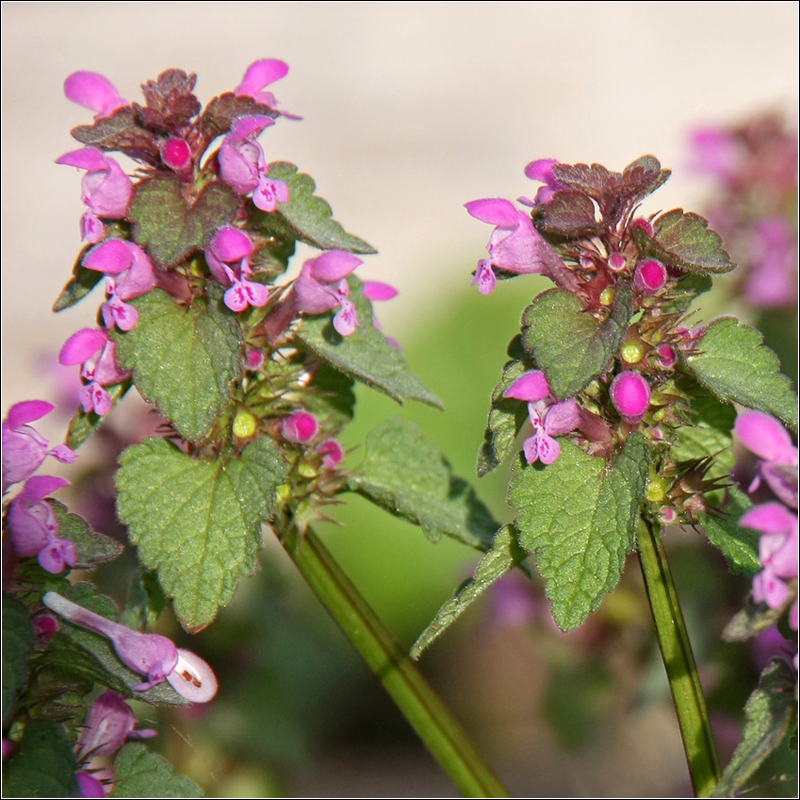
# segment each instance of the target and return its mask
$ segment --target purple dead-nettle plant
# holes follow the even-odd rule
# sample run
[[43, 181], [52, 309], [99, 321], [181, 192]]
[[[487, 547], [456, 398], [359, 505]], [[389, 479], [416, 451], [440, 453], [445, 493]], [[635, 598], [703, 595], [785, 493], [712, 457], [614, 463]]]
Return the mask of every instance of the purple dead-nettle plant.
[[[126, 781], [144, 745], [124, 742], [136, 734], [125, 696], [156, 704], [208, 703], [215, 695], [218, 681], [208, 663], [163, 635], [119, 624], [115, 606], [86, 582], [71, 587], [67, 568], [87, 569], [118, 554], [120, 548], [48, 495], [68, 484], [61, 477], [31, 476], [48, 455], [69, 462], [133, 387], [161, 414], [160, 434], [129, 445], [118, 458], [116, 511], [142, 568], [136, 591], [159, 609], [166, 598], [186, 632], [200, 632], [232, 600], [239, 580], [256, 572], [264, 525], [268, 523], [302, 570], [310, 568], [301, 556], [310, 536], [315, 553], [322, 547], [311, 527], [347, 492], [358, 493], [390, 512], [420, 525], [434, 542], [443, 533], [485, 552], [499, 526], [466, 482], [455, 478], [441, 452], [414, 426], [394, 417], [369, 434], [358, 463], [349, 463], [339, 435], [354, 413], [356, 381], [403, 401], [442, 405], [409, 368], [398, 345], [378, 328], [370, 302], [391, 300], [398, 292], [386, 283], [359, 279], [374, 248], [336, 223], [327, 202], [314, 194], [314, 181], [290, 163], [269, 160], [268, 133], [286, 117], [269, 88], [289, 71], [284, 61], [265, 59], [251, 64], [237, 88], [202, 105], [194, 94], [195, 76], [174, 68], [142, 86], [144, 101], [123, 99], [110, 81], [94, 72], [77, 72], [65, 81], [66, 97], [95, 112], [95, 121], [71, 131], [81, 146], [56, 160], [81, 171], [83, 249], [54, 310], [66, 310], [102, 287], [96, 326], [79, 329], [60, 347], [59, 363], [78, 368], [79, 405], [71, 420], [66, 445], [53, 448], [29, 425], [53, 408], [36, 400], [13, 407], [4, 425], [4, 489], [25, 481], [4, 503], [15, 567], [4, 572], [11, 611], [31, 645], [16, 665], [24, 680], [14, 687], [12, 751], [29, 752], [42, 735], [64, 742], [66, 770], [59, 777], [64, 795], [98, 796], [112, 781]], [[69, 713], [50, 715], [54, 669], [64, 694], [73, 690], [75, 670], [86, 686], [107, 690], [94, 702], [91, 687]], [[358, 607], [329, 566], [321, 567], [331, 576], [323, 600], [330, 607]], [[159, 765], [164, 783], [152, 791], [181, 796], [198, 790]], [[293, 280], [286, 277], [298, 242], [316, 249]], [[9, 760], [12, 783], [26, 796], [25, 758]], [[375, 623], [349, 616], [350, 637], [359, 642]], [[110, 778], [85, 762], [94, 755], [116, 759]], [[544, 435], [558, 434], [556, 405], [542, 413]], [[156, 614], [135, 606], [122, 617], [153, 625]], [[78, 657], [59, 663], [65, 640], [95, 666], [90, 670]], [[43, 697], [35, 676], [46, 669], [51, 694]], [[427, 723], [434, 751], [437, 746], [439, 718]], [[132, 175], [121, 169], [118, 152], [136, 162]], [[418, 691], [403, 687], [404, 702], [419, 705]], [[462, 758], [452, 774], [464, 774]]]

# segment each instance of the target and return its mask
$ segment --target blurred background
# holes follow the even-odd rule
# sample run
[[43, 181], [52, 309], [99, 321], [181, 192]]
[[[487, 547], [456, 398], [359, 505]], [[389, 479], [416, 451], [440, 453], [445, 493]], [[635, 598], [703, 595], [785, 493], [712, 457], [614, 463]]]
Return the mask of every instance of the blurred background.
[[[272, 88], [282, 107], [304, 120], [282, 120], [260, 138], [268, 160], [289, 160], [313, 176], [339, 221], [380, 250], [359, 270], [362, 278], [389, 281], [401, 296], [379, 310], [384, 328], [402, 342], [411, 365], [448, 406], [445, 415], [425, 407], [402, 409], [365, 389], [346, 444], [355, 447], [374, 424], [395, 412], [420, 423], [464, 477], [472, 478], [488, 404], [522, 309], [542, 286], [527, 278], [503, 283], [491, 298], [480, 297], [468, 281], [491, 230], [465, 214], [463, 202], [482, 197], [531, 195], [536, 189], [522, 171], [535, 158], [598, 162], [617, 170], [644, 153], [655, 153], [674, 175], [644, 209], [703, 208], [714, 180], [693, 170], [688, 133], [701, 125], [725, 127], [766, 111], [795, 120], [797, 111], [798, 6], [795, 2], [661, 3], [572, 2], [418, 3], [279, 2], [121, 3], [6, 3], [2, 4], [3, 166], [2, 208], [3, 408], [25, 398], [57, 399], [78, 376], [51, 364], [69, 334], [93, 322], [96, 305], [92, 300], [56, 317], [49, 312], [80, 250], [80, 174], [53, 161], [76, 146], [68, 131], [92, 115], [63, 98], [63, 78], [81, 68], [105, 74], [125, 98], [140, 99], [139, 85], [171, 66], [197, 73], [201, 102], [236, 86], [250, 62], [270, 56], [290, 63], [290, 74]], [[422, 667], [514, 794], [525, 796], [671, 796], [690, 791], [681, 746], [635, 560], [618, 588], [583, 630], [565, 637], [552, 628], [540, 588], [511, 575], [422, 658]], [[192, 645], [217, 666], [223, 683], [219, 696], [202, 717], [164, 719], [157, 745], [180, 768], [216, 796], [449, 796], [451, 786], [276, 547], [267, 542], [261, 575], [242, 584], [234, 602]], [[321, 528], [324, 540], [401, 643], [408, 646], [472, 568], [477, 556], [449, 540], [431, 546], [418, 530], [353, 499], [336, 514], [344, 525]], [[718, 634], [746, 593], [692, 530], [671, 535], [673, 565], [712, 705], [723, 762], [738, 740], [742, 706], [756, 680], [758, 666], [751, 649], [721, 643]], [[115, 449], [135, 431], [120, 418], [96, 448], [94, 475], [80, 460], [69, 477], [91, 481], [96, 497], [109, 496]], [[759, 795], [790, 795], [796, 790], [778, 761], [763, 770], [753, 791]], [[505, 469], [479, 482], [479, 491], [498, 517], [506, 521]], [[749, 310], [726, 290], [703, 300], [701, 315]], [[796, 341], [796, 324], [777, 316], [775, 340]], [[122, 566], [97, 578], [118, 600]], [[41, 431], [58, 439], [72, 408]]]

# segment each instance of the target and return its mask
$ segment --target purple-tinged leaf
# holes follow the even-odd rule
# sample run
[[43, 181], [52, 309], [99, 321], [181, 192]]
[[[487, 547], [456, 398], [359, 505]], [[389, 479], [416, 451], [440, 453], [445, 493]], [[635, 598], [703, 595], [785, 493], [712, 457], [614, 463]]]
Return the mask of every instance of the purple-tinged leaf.
[[154, 165], [159, 161], [159, 148], [158, 139], [154, 133], [143, 127], [136, 111], [132, 106], [119, 109], [112, 117], [101, 118], [92, 125], [78, 126], [71, 131], [71, 135], [81, 143], [105, 151], [120, 151], [134, 158], [140, 159]]

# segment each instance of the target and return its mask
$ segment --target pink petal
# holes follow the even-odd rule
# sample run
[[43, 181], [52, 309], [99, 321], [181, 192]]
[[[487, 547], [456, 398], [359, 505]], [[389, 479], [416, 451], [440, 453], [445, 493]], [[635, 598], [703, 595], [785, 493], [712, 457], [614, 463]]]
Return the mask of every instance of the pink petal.
[[275, 120], [270, 117], [262, 115], [250, 115], [252, 116], [242, 117], [235, 121], [227, 138], [234, 144], [246, 138], [251, 137], [255, 138], [266, 128], [275, 124]]
[[252, 96], [262, 90], [268, 85], [284, 77], [288, 73], [289, 65], [279, 59], [262, 59], [251, 64], [248, 68], [241, 83], [236, 88], [234, 93], [238, 96]]
[[134, 258], [130, 248], [130, 243], [120, 239], [113, 238], [103, 242], [90, 250], [84, 258], [82, 263], [84, 267], [107, 274], [117, 275], [130, 267]]
[[556, 159], [545, 159], [539, 159], [529, 163], [525, 169], [525, 175], [529, 178], [543, 183], [550, 184], [554, 182], [554, 177], [552, 167], [560, 162]]
[[568, 398], [549, 407], [546, 414], [544, 424], [544, 429], [546, 433], [552, 436], [561, 436], [576, 429], [580, 422], [580, 408], [574, 398]]
[[484, 222], [504, 227], [516, 227], [519, 223], [520, 216], [524, 216], [509, 200], [498, 198], [491, 198], [472, 201], [465, 204], [465, 208], [471, 216]]
[[88, 71], [80, 71], [72, 74], [65, 80], [64, 91], [67, 98], [72, 101], [95, 112], [100, 116], [111, 116], [116, 109], [130, 105], [124, 98], [120, 97], [118, 92], [112, 83], [106, 78], [100, 74]]
[[332, 250], [305, 262], [304, 266], [310, 266], [314, 279], [331, 282], [340, 280], [354, 271], [363, 261], [354, 255], [343, 250]]
[[478, 263], [471, 285], [477, 285], [480, 293], [487, 296], [495, 290], [497, 283], [497, 278], [492, 267], [490, 259], [481, 259]]
[[32, 401], [22, 401], [12, 406], [9, 410], [5, 423], [12, 429], [39, 419], [50, 413], [56, 407], [52, 404], [46, 401], [34, 400]]
[[292, 414], [283, 420], [281, 432], [283, 436], [287, 441], [301, 443], [305, 443], [313, 439], [318, 430], [318, 423], [316, 418], [313, 414], [303, 411], [297, 411]]
[[531, 402], [535, 402], [545, 398], [552, 394], [549, 384], [543, 372], [538, 370], [527, 372], [513, 382], [504, 393], [504, 397], [507, 397]]
[[109, 169], [107, 157], [100, 150], [90, 147], [86, 147], [75, 151], [71, 151], [65, 154], [56, 160], [56, 163], [71, 166], [89, 171], [105, 171]]
[[759, 531], [767, 535], [776, 534], [790, 531], [797, 523], [797, 517], [786, 509], [782, 504], [775, 502], [768, 502], [751, 509], [740, 518], [739, 524]]
[[71, 365], [83, 363], [104, 346], [108, 340], [107, 333], [101, 329], [87, 329], [78, 330], [65, 342], [59, 354], [59, 362], [63, 365]]
[[362, 285], [362, 295], [373, 301], [387, 301], [392, 299], [398, 295], [398, 291], [392, 286], [385, 283], [373, 281], [364, 281]]
[[333, 317], [333, 326], [339, 334], [346, 337], [352, 335], [356, 329], [359, 321], [355, 307], [349, 300], [343, 300], [340, 311]]
[[790, 436], [779, 421], [770, 415], [757, 411], [749, 411], [739, 415], [736, 420], [735, 431], [742, 442], [751, 452], [767, 461], [793, 465], [798, 464], [798, 450], [793, 444]]
[[225, 226], [217, 231], [212, 238], [208, 246], [221, 261], [230, 263], [239, 261], [253, 252], [254, 247], [249, 237], [240, 229], [230, 226]]

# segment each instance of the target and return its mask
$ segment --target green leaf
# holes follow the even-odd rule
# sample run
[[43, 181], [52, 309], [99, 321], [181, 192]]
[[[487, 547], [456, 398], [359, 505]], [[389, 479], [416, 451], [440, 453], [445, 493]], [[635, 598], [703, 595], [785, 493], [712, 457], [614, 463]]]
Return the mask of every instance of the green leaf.
[[772, 752], [778, 748], [784, 738], [796, 725], [795, 676], [790, 665], [782, 659], [773, 659], [761, 674], [758, 686], [750, 696], [745, 706], [746, 719], [743, 734], [743, 739], [734, 753], [719, 782], [712, 792], [711, 797], [735, 797], [745, 783]]
[[723, 400], [775, 415], [796, 430], [798, 423], [797, 397], [788, 378], [780, 373], [778, 360], [774, 353], [763, 345], [763, 338], [758, 331], [729, 317], [723, 317], [712, 322], [698, 343], [696, 353], [685, 357], [686, 365], [702, 383]]
[[700, 514], [700, 521], [709, 540], [722, 551], [732, 571], [752, 579], [762, 569], [759, 558], [759, 543], [760, 535], [757, 531], [739, 526], [738, 521], [752, 505], [746, 495], [734, 487], [729, 487], [727, 491], [730, 495], [731, 501], [720, 515]]
[[213, 621], [219, 608], [231, 601], [240, 577], [254, 574], [258, 566], [257, 554], [261, 546], [261, 523], [269, 520], [273, 512], [276, 488], [285, 480], [286, 470], [280, 454], [273, 441], [263, 438], [248, 444], [237, 458], [200, 461], [187, 455], [164, 439], [148, 439], [123, 451], [117, 476], [119, 518], [128, 525], [130, 540], [139, 547], [139, 559], [147, 568], [157, 570], [164, 592], [173, 598], [175, 612], [187, 630], [200, 630]]
[[498, 530], [491, 547], [483, 557], [477, 566], [474, 576], [465, 582], [453, 597], [444, 603], [428, 626], [420, 635], [410, 650], [410, 657], [415, 660], [458, 619], [464, 611], [494, 583], [514, 567], [522, 563], [526, 557], [516, 540], [515, 532], [512, 526], [506, 525]]
[[217, 230], [232, 221], [240, 207], [241, 201], [238, 195], [222, 182], [211, 182], [204, 187], [194, 205], [189, 206], [183, 195], [182, 182], [177, 177], [161, 175], [142, 181], [136, 185], [129, 213], [130, 218], [134, 224], [134, 241], [147, 249], [148, 253], [165, 267], [180, 262], [195, 250], [204, 248]]
[[74, 268], [73, 275], [59, 295], [54, 304], [52, 310], [57, 313], [73, 306], [90, 293], [95, 286], [103, 279], [103, 273], [96, 270], [85, 268], [80, 263], [85, 253], [83, 250]]
[[61, 539], [65, 539], [74, 543], [76, 548], [76, 563], [74, 567], [78, 569], [90, 569], [100, 562], [111, 560], [121, 554], [123, 547], [120, 543], [109, 537], [94, 531], [82, 517], [69, 512], [67, 507], [57, 500], [51, 498], [48, 502], [53, 509], [58, 526], [58, 534]]
[[644, 496], [649, 458], [648, 446], [641, 434], [633, 433], [610, 466], [604, 459], [590, 456], [566, 439], [561, 439], [561, 455], [552, 465], [516, 465], [509, 492], [509, 501], [517, 511], [516, 522], [521, 545], [528, 551], [535, 554], [537, 566], [546, 584], [546, 592], [552, 603], [554, 619], [561, 629], [567, 631], [579, 627], [600, 604], [604, 594], [612, 590], [619, 581], [626, 555], [634, 548], [635, 529]]
[[584, 311], [580, 299], [567, 290], [553, 289], [540, 294], [523, 314], [523, 340], [526, 350], [532, 354], [538, 365], [545, 373], [555, 396], [560, 399], [572, 397], [605, 369], [620, 347], [631, 317], [631, 295], [628, 287], [620, 285], [617, 289], [610, 315], [603, 323]]
[[369, 433], [364, 446], [365, 457], [361, 466], [354, 470], [348, 481], [348, 487], [395, 515], [421, 526], [427, 537], [436, 542], [443, 533], [478, 549], [487, 550], [499, 525], [466, 482], [454, 476], [450, 466], [439, 449], [425, 439], [420, 427], [393, 416]]
[[[73, 449], [79, 448], [97, 429], [108, 415], [100, 416], [93, 411], [85, 412], [80, 406], [71, 419], [66, 440], [67, 446]], [[112, 410], [126, 394], [131, 386], [131, 381], [127, 380], [115, 385], [105, 387], [112, 400]]]
[[110, 117], [104, 117], [98, 120], [92, 125], [79, 126], [71, 130], [71, 135], [83, 144], [105, 151], [124, 151], [135, 157], [141, 154], [148, 155], [152, 158], [158, 158], [159, 144], [155, 134], [139, 125], [135, 108], [126, 107], [118, 110]]
[[161, 756], [150, 752], [145, 745], [138, 743], [129, 743], [121, 749], [115, 760], [115, 776], [114, 787], [109, 797], [114, 798], [192, 798], [206, 797], [203, 791], [195, 782], [180, 774]]
[[229, 401], [231, 381], [237, 376], [240, 367], [241, 329], [235, 315], [222, 306], [219, 297], [197, 298], [190, 309], [178, 304], [162, 290], [155, 290], [130, 302], [139, 310], [139, 322], [130, 332], [114, 332], [119, 364], [125, 369], [133, 370], [135, 383], [144, 398], [154, 403], [184, 437], [192, 441], [199, 441], [209, 433], [220, 410]]
[[3, 797], [32, 798], [78, 797], [78, 786], [75, 774], [78, 768], [71, 744], [62, 726], [48, 719], [33, 719], [28, 722], [18, 751], [14, 757], [4, 764]]
[[722, 246], [722, 239], [717, 233], [707, 227], [709, 222], [700, 215], [678, 209], [673, 209], [657, 218], [653, 223], [654, 236], [650, 237], [642, 228], [635, 228], [634, 235], [637, 246], [642, 253], [658, 258], [668, 266], [692, 272], [713, 273], [725, 273], [733, 270], [736, 266]]
[[416, 400], [441, 409], [442, 403], [409, 368], [401, 351], [395, 346], [374, 326], [371, 302], [361, 294], [359, 280], [351, 276], [349, 280], [353, 293], [351, 297], [357, 309], [359, 324], [352, 336], [343, 337], [333, 328], [331, 313], [306, 318], [296, 334], [301, 343], [314, 354], [338, 370], [386, 394], [401, 404], [407, 399]]
[[482, 477], [498, 467], [514, 449], [516, 438], [528, 416], [526, 404], [512, 398], [504, 398], [503, 394], [515, 380], [521, 376], [528, 369], [523, 361], [512, 361], [506, 365], [500, 382], [493, 391], [484, 439], [478, 455], [477, 474]]
[[365, 241], [345, 231], [341, 224], [331, 218], [332, 209], [324, 199], [314, 195], [315, 182], [309, 175], [298, 172], [298, 167], [286, 162], [276, 162], [269, 165], [269, 179], [285, 181], [289, 189], [290, 199], [288, 203], [280, 203], [275, 211], [268, 213], [256, 211], [254, 218], [256, 226], [264, 232], [285, 240], [296, 239], [323, 250], [339, 249], [361, 254], [371, 254], [378, 252]]
[[670, 453], [671, 459], [676, 463], [713, 457], [713, 463], [706, 475], [709, 479], [726, 477], [735, 464], [735, 456], [732, 449], [732, 430], [735, 422], [736, 412], [732, 405], [719, 401], [715, 396], [692, 381], [692, 422], [680, 425], [675, 432]]
[[327, 364], [323, 364], [314, 374], [306, 400], [308, 409], [322, 420], [329, 419], [343, 425], [351, 421], [353, 417], [356, 400], [354, 392], [354, 381], [348, 376]]
[[8, 595], [3, 594], [2, 603], [2, 712], [4, 729], [10, 720], [15, 705], [17, 692], [24, 688], [27, 681], [28, 657], [33, 650], [34, 640], [32, 628], [27, 610], [23, 605]]

